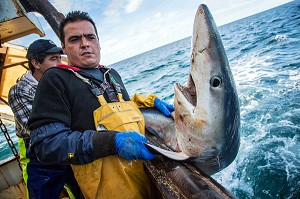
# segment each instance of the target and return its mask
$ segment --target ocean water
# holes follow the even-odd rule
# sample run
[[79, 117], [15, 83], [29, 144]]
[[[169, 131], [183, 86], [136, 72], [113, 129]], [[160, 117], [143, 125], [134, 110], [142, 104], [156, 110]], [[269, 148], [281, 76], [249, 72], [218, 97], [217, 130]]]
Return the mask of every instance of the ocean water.
[[[238, 198], [245, 199], [295, 199], [300, 198], [300, 27], [300, 1], [294, 1], [287, 4], [229, 24], [223, 25], [219, 29], [235, 81], [240, 102], [241, 118], [241, 143], [239, 152], [234, 162], [222, 171], [212, 176], [216, 180]], [[172, 104], [174, 95], [173, 86], [176, 81], [185, 85], [189, 72], [191, 44], [191, 37], [184, 39], [116, 63], [110, 66], [119, 71], [130, 94], [139, 93], [154, 93]], [[0, 136], [0, 159], [11, 155], [9, 150], [5, 145], [5, 140]], [[13, 126], [9, 126], [10, 133], [14, 141], [18, 138], [14, 137]]]
[[18, 149], [18, 138], [15, 133], [15, 127], [11, 122], [7, 123], [6, 121], [1, 119], [2, 123], [1, 121], [0, 124], [5, 124], [0, 126], [0, 161], [5, 159], [11, 156], [13, 156], [13, 154], [9, 146], [3, 133], [1, 132], [8, 132], [9, 134], [10, 139], [12, 140], [16, 148]]

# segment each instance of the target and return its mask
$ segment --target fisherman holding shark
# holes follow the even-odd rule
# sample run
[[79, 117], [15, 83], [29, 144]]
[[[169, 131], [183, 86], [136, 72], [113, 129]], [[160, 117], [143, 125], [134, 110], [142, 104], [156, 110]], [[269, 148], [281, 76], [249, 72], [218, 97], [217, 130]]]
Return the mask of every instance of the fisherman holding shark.
[[114, 70], [100, 65], [100, 42], [94, 21], [85, 12], [75, 11], [69, 13], [60, 25], [60, 38], [64, 52], [68, 57], [69, 65], [59, 65], [46, 71], [38, 86], [31, 116], [28, 123], [31, 131], [31, 148], [40, 161], [52, 164], [63, 165], [71, 165], [76, 179], [85, 198], [152, 198], [148, 177], [144, 172], [142, 160], [149, 160], [156, 157], [143, 145], [147, 142], [145, 135], [145, 124], [144, 117], [138, 108], [149, 107], [155, 107], [168, 117], [175, 107], [166, 103], [152, 94], [146, 96], [135, 94], [131, 100], [118, 73]]

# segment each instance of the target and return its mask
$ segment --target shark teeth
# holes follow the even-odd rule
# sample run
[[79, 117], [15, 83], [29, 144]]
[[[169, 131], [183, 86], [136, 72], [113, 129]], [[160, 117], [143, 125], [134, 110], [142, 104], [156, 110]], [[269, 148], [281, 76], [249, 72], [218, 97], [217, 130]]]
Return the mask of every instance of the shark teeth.
[[189, 79], [187, 85], [188, 86], [183, 86], [178, 83], [175, 84], [177, 88], [182, 94], [186, 99], [192, 106], [196, 107], [197, 103], [197, 95], [194, 82], [191, 75], [189, 75]]

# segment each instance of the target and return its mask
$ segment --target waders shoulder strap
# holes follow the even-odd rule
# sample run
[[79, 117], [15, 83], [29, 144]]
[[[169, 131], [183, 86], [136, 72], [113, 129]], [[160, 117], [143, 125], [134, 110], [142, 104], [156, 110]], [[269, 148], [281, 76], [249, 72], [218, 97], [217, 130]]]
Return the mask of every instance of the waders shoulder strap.
[[[107, 104], [107, 102], [104, 97], [103, 95], [105, 91], [109, 86], [109, 84], [110, 83], [114, 88], [117, 93], [119, 101], [124, 101], [123, 98], [121, 90], [121, 85], [117, 83], [114, 77], [109, 73], [110, 69], [108, 68], [104, 73], [104, 83], [103, 81], [100, 85], [100, 87], [97, 87], [92, 81], [87, 78], [84, 77], [77, 72], [69, 68], [67, 69], [71, 71], [75, 74], [75, 76], [81, 80], [85, 83], [88, 84], [89, 88], [91, 91], [97, 98], [101, 106], [102, 105]], [[108, 82], [107, 82], [106, 78], [106, 74], [108, 76], [109, 80], [109, 83]]]
[[[89, 85], [88, 86], [91, 91], [97, 98], [100, 104], [100, 105], [104, 105], [108, 103], [107, 102], [104, 97], [103, 94], [108, 87], [108, 86], [106, 82], [101, 83], [100, 88], [97, 87], [92, 81], [87, 78], [84, 77], [77, 72], [76, 72], [73, 70], [68, 68], [68, 70], [72, 71], [75, 75], [75, 76], [81, 80], [85, 83]], [[104, 78], [105, 80], [105, 77]]]
[[118, 98], [120, 102], [123, 101], [124, 101], [123, 98], [121, 90], [121, 85], [117, 83], [117, 82], [113, 76], [109, 73], [108, 73], [110, 69], [109, 68], [106, 72], [106, 73], [104, 73], [104, 78], [105, 80], [105, 75], [107, 72], [107, 74], [109, 78], [109, 80], [111, 84], [114, 88], [116, 91], [118, 95]]

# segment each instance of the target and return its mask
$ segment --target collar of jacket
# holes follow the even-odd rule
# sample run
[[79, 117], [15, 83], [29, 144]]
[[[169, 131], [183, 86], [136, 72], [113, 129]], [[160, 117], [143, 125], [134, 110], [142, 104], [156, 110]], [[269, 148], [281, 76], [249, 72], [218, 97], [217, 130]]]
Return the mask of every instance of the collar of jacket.
[[[77, 67], [64, 64], [58, 64], [57, 67], [62, 68], [72, 69], [74, 71], [80, 71], [81, 69]], [[104, 66], [99, 64], [98, 67], [99, 68], [104, 68]]]

